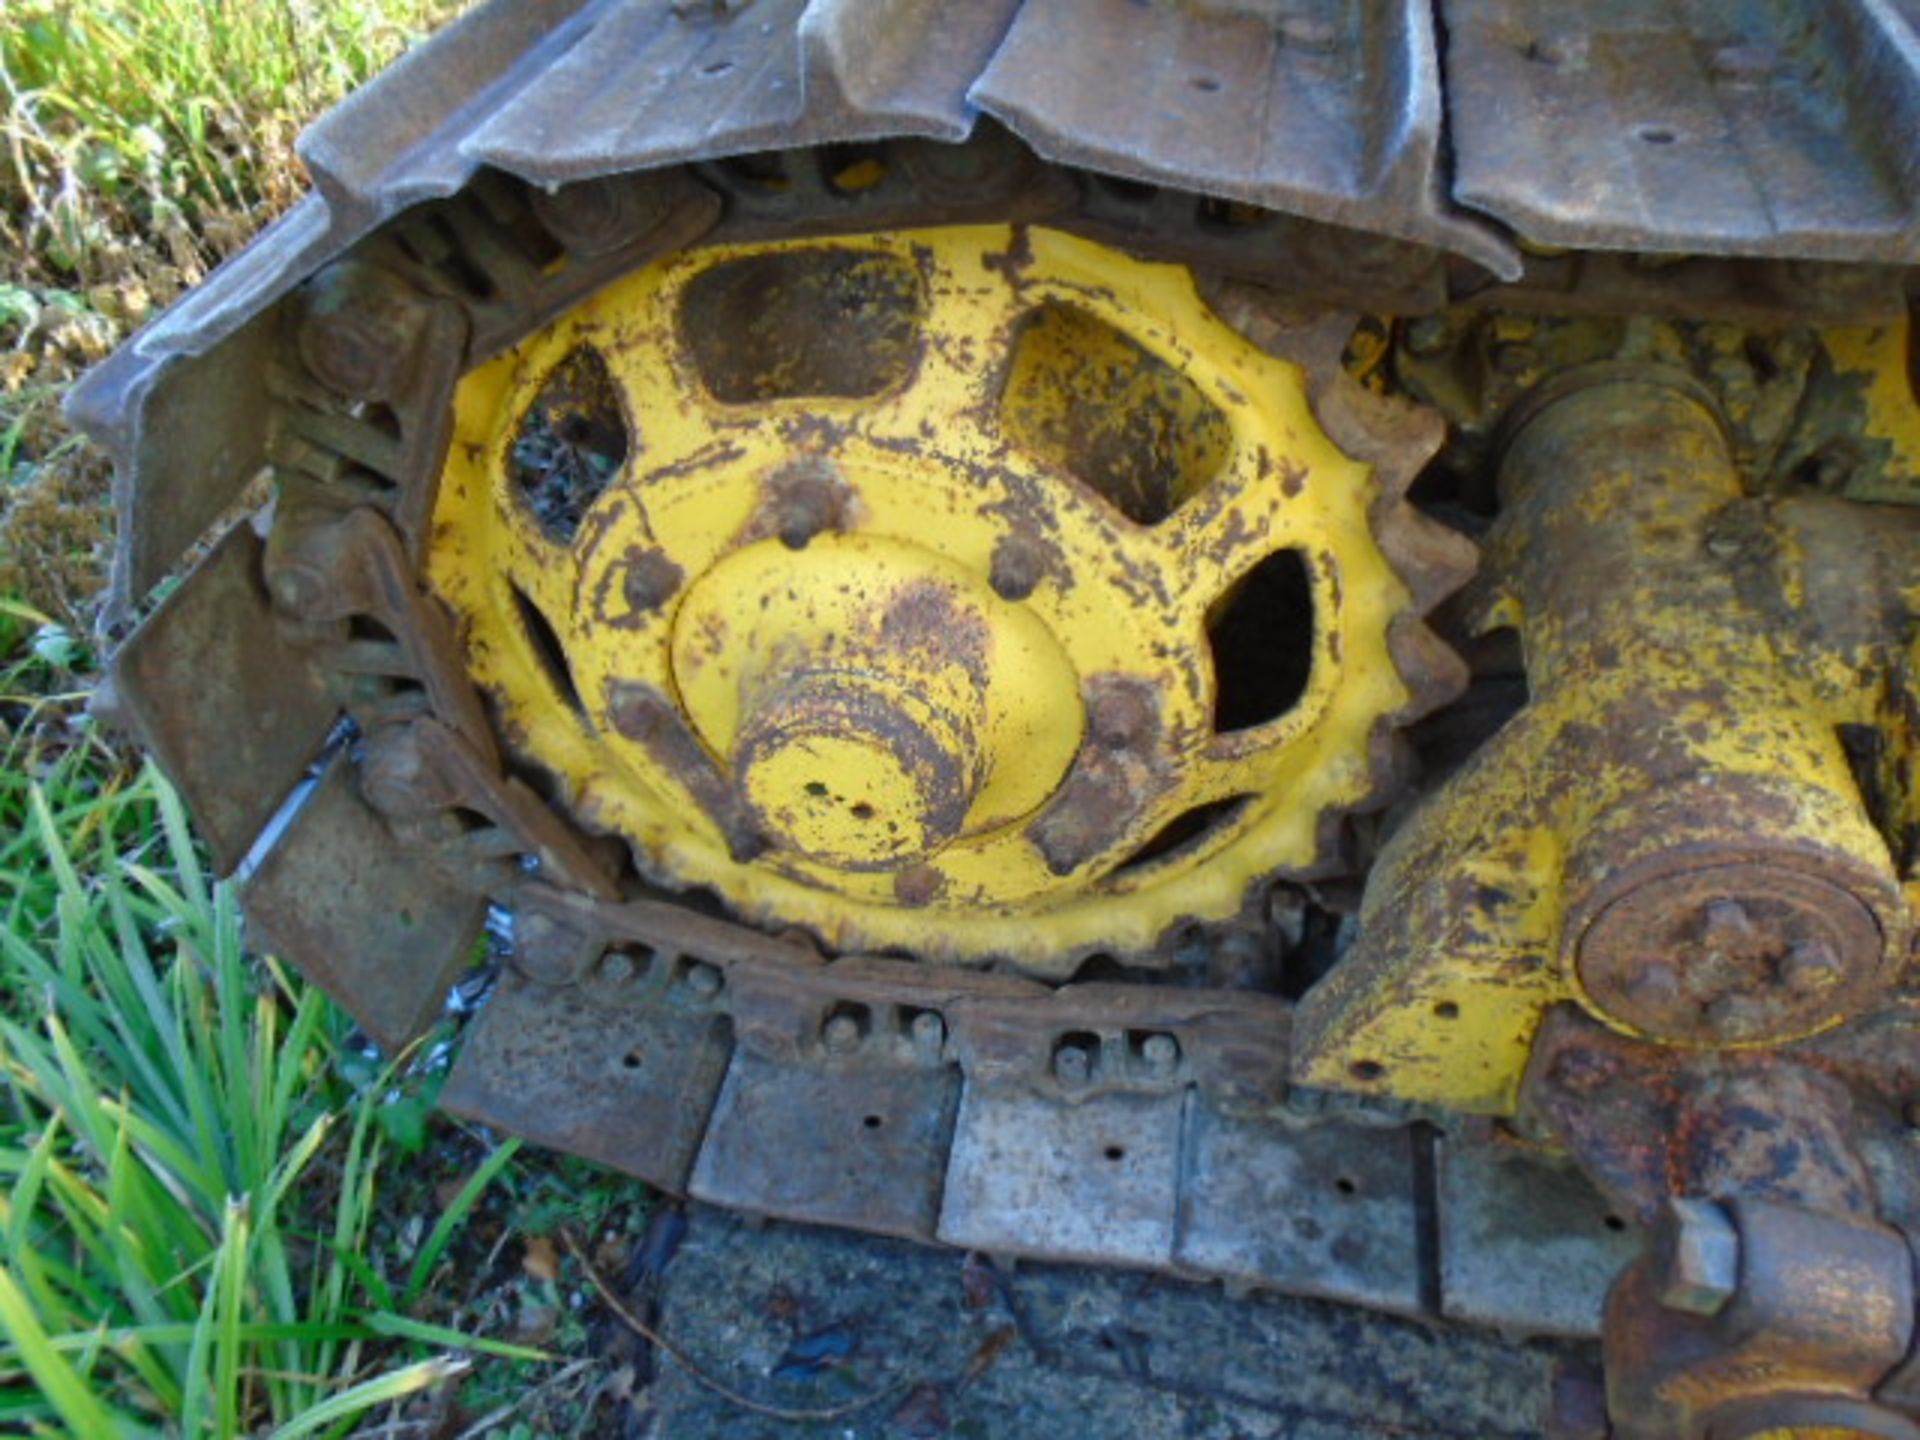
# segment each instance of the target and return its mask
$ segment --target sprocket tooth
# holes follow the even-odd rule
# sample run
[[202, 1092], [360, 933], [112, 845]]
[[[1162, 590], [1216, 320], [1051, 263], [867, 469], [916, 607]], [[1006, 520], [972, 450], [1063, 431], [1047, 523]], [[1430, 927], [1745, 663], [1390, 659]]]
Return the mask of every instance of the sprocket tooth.
[[113, 662], [111, 683], [115, 715], [158, 760], [193, 812], [220, 874], [233, 873], [320, 752], [338, 720], [339, 708], [313, 651], [289, 641], [289, 631], [273, 610], [261, 576], [262, 541], [244, 523], [230, 531], [121, 647]]
[[1477, 547], [1467, 537], [1432, 520], [1403, 501], [1376, 507], [1375, 536], [1398, 576], [1408, 587], [1416, 613], [1428, 615], [1472, 579], [1479, 559]]
[[1408, 701], [1389, 718], [1395, 726], [1409, 725], [1450, 703], [1466, 691], [1470, 678], [1468, 667], [1455, 650], [1420, 618], [1405, 614], [1388, 627], [1387, 645], [1394, 664], [1411, 691]]
[[[1446, 421], [1440, 413], [1397, 396], [1376, 394], [1347, 373], [1337, 352], [1312, 397], [1316, 418], [1343, 451], [1374, 466], [1380, 505], [1402, 502], [1412, 484], [1446, 439]], [[1353, 318], [1340, 316], [1336, 333], [1351, 334]]]
[[[1425, 622], [1435, 609], [1470, 582], [1478, 569], [1480, 550], [1471, 539], [1424, 516], [1406, 498], [1412, 484], [1446, 438], [1446, 422], [1438, 412], [1397, 397], [1374, 394], [1345, 371], [1340, 359], [1355, 322], [1351, 315], [1296, 316], [1261, 288], [1239, 282], [1214, 282], [1203, 289], [1209, 304], [1229, 323], [1262, 348], [1302, 366], [1308, 376], [1314, 417], [1342, 452], [1373, 466], [1377, 494], [1369, 514], [1375, 542], [1409, 593], [1409, 606], [1388, 625], [1388, 653], [1410, 693], [1409, 701], [1389, 718], [1394, 726], [1410, 724], [1463, 694], [1470, 677], [1463, 661]], [[1376, 756], [1376, 795], [1393, 784], [1400, 769], [1388, 757]]]
[[278, 954], [327, 991], [388, 1054], [396, 1054], [434, 1022], [457, 975], [469, 961], [485, 920], [488, 899], [477, 889], [459, 884], [432, 851], [403, 843], [361, 799], [355, 767], [343, 751], [334, 755], [304, 802], [243, 882], [241, 901], [256, 947]]

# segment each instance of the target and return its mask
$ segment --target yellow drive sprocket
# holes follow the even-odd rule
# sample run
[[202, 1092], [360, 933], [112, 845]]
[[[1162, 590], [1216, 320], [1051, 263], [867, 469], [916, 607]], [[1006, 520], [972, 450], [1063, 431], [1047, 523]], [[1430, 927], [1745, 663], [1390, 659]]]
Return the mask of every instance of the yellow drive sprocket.
[[585, 825], [629, 840], [643, 875], [677, 888], [706, 887], [756, 922], [807, 926], [834, 947], [896, 949], [947, 959], [999, 958], [1061, 974], [1091, 951], [1139, 954], [1178, 924], [1234, 915], [1257, 878], [1323, 865], [1330, 817], [1380, 799], [1383, 732], [1440, 699], [1450, 676], [1409, 685], [1390, 643], [1424, 607], [1384, 553], [1375, 521], [1386, 510], [1411, 525], [1399, 486], [1335, 444], [1316, 419], [1303, 367], [1267, 352], [1209, 308], [1189, 272], [1044, 229], [976, 226], [711, 248], [668, 257], [617, 283], [463, 381], [427, 559], [428, 581], [462, 620], [473, 673], [495, 698], [507, 737]]

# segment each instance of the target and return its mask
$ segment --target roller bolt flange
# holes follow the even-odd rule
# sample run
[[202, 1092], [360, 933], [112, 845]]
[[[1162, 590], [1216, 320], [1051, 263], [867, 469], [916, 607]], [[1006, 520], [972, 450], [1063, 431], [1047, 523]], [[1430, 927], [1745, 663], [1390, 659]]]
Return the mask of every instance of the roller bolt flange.
[[1880, 959], [1882, 936], [1871, 912], [1844, 888], [1816, 875], [1765, 864], [1744, 863], [1654, 874], [1601, 909], [1578, 943], [1581, 980], [1603, 1012], [1668, 1042], [1714, 1045], [1775, 1040], [1818, 1026], [1823, 1017], [1844, 1015], [1849, 993], [1872, 981]]

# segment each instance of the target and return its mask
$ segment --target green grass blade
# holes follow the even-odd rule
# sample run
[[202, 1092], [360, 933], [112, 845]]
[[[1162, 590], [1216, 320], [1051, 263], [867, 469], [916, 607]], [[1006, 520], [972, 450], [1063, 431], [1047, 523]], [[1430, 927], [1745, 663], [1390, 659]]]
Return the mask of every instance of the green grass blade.
[[459, 1356], [444, 1356], [413, 1364], [356, 1385], [310, 1408], [299, 1416], [271, 1432], [269, 1440], [298, 1440], [341, 1420], [352, 1419], [379, 1405], [393, 1402], [440, 1384], [465, 1372], [471, 1363]]
[[31, 1305], [10, 1271], [0, 1268], [0, 1327], [5, 1328], [13, 1349], [43, 1395], [74, 1435], [107, 1437], [131, 1433], [127, 1424], [98, 1401], [78, 1371], [58, 1352]]
[[392, 1313], [369, 1313], [363, 1317], [366, 1327], [375, 1334], [417, 1341], [450, 1349], [465, 1350], [511, 1360], [541, 1363], [561, 1358], [551, 1352], [465, 1334], [450, 1328]]
[[411, 1310], [418, 1300], [447, 1245], [489, 1184], [512, 1159], [520, 1147], [519, 1139], [510, 1139], [493, 1152], [469, 1178], [439, 1218], [416, 1257], [403, 1293], [402, 1308]]

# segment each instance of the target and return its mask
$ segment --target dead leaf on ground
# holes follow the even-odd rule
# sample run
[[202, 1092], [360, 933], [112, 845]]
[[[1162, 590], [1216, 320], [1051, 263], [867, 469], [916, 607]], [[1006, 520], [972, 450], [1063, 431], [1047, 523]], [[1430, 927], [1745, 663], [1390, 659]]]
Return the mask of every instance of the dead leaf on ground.
[[522, 1261], [522, 1269], [529, 1276], [537, 1280], [551, 1283], [557, 1280], [559, 1272], [559, 1258], [557, 1249], [551, 1240], [545, 1237], [533, 1237], [527, 1241]]
[[975, 1350], [957, 1387], [962, 1388], [973, 1383], [986, 1373], [1013, 1341], [1017, 1333], [1014, 1325], [1004, 1325], [990, 1333]]
[[951, 1424], [942, 1387], [933, 1383], [922, 1383], [913, 1389], [898, 1408], [888, 1417], [889, 1430], [909, 1440], [937, 1440], [948, 1433]]

